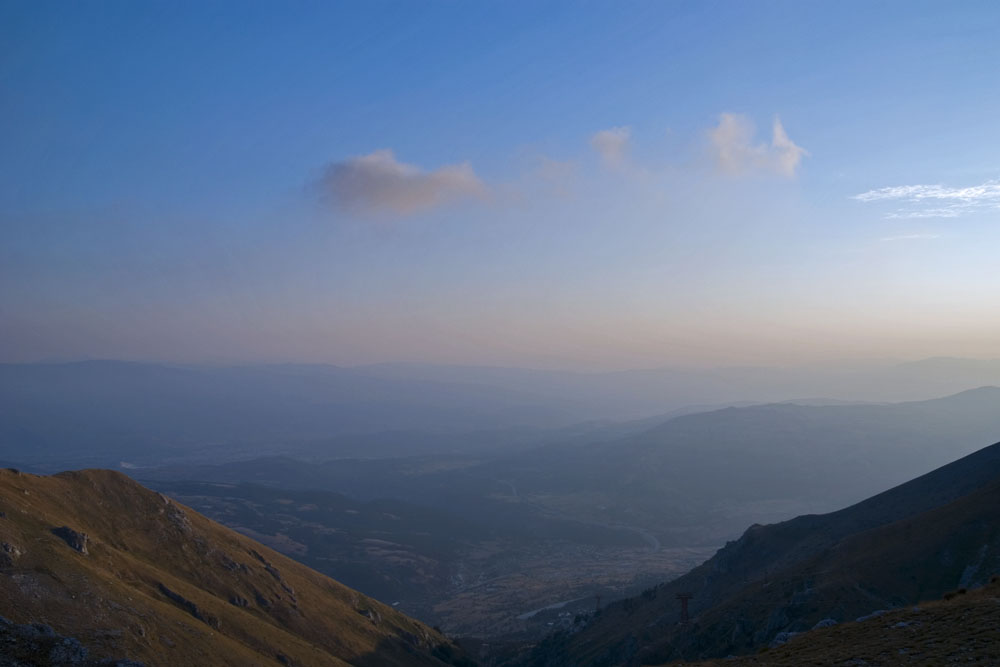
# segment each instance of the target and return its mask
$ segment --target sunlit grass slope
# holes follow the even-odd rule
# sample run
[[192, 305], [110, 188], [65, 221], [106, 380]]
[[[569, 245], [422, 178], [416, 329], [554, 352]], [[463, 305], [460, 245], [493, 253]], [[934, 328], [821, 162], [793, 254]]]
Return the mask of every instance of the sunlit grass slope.
[[0, 469], [0, 614], [17, 623], [46, 623], [61, 634], [79, 639], [96, 656], [126, 657], [152, 665], [443, 665], [455, 660], [458, 650], [436, 631], [216, 523], [118, 473], [102, 470], [71, 472], [45, 477]]

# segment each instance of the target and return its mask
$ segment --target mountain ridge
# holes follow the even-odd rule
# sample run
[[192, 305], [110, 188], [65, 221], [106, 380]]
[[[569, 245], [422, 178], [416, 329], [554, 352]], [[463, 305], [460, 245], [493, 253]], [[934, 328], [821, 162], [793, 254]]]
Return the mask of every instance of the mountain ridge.
[[103, 470], [76, 471], [41, 477], [12, 470], [0, 470], [0, 615], [16, 623], [45, 623], [61, 634], [76, 638], [96, 656], [125, 656], [151, 666], [182, 664], [252, 665], [423, 665], [434, 667], [460, 661], [461, 652], [439, 633], [270, 549], [205, 518], [192, 509], [145, 488], [119, 472]]

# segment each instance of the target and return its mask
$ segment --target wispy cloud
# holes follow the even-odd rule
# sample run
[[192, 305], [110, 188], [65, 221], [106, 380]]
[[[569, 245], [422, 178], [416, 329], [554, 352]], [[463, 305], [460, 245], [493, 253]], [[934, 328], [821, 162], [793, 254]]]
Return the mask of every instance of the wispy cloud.
[[732, 113], [724, 113], [720, 115], [718, 125], [710, 129], [708, 133], [716, 166], [722, 171], [731, 174], [744, 174], [756, 172], [772, 173], [789, 178], [793, 177], [803, 157], [809, 153], [790, 139], [779, 119], [775, 118], [772, 128], [772, 139], [770, 144], [756, 141], [756, 130], [751, 120], [744, 115]]
[[562, 197], [570, 196], [573, 183], [576, 173], [577, 166], [575, 162], [567, 160], [556, 160], [540, 154], [535, 159], [535, 166], [527, 175], [526, 180], [541, 185], [543, 190]]
[[607, 165], [615, 167], [621, 166], [626, 160], [631, 138], [631, 129], [627, 126], [620, 126], [598, 131], [590, 137], [590, 145], [596, 150]]
[[366, 155], [353, 157], [327, 166], [319, 182], [320, 187], [326, 197], [336, 206], [362, 214], [387, 214], [403, 216], [434, 208], [463, 199], [484, 197], [488, 189], [468, 163], [448, 165], [429, 171], [417, 166], [398, 161], [390, 149], [381, 149]]
[[928, 233], [916, 233], [914, 234], [907, 234], [884, 237], [880, 239], [883, 242], [911, 241], [914, 240], [931, 240], [940, 238], [940, 234]]
[[897, 219], [924, 218], [954, 218], [985, 209], [1000, 209], [1000, 180], [991, 180], [978, 185], [966, 187], [950, 187], [938, 184], [934, 185], [910, 185], [886, 187], [868, 191], [851, 197], [855, 200], [867, 203], [878, 202], [898, 202], [904, 206], [886, 214], [886, 218]]

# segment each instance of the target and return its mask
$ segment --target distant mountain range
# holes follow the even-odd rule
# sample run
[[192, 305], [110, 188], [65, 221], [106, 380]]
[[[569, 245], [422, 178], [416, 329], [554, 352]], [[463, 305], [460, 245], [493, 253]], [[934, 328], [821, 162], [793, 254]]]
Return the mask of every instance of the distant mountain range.
[[386, 460], [348, 459], [305, 461], [287, 457], [254, 459], [217, 465], [185, 464], [130, 472], [144, 480], [197, 480], [229, 483], [252, 482], [292, 489], [332, 490], [365, 500], [391, 498], [442, 508], [475, 521], [483, 515], [522, 524], [537, 516], [600, 526], [633, 526], [652, 532], [664, 546], [715, 546], [737, 534], [749, 523], [777, 521], [807, 512], [828, 511], [863, 498], [976, 450], [1000, 437], [1000, 388], [985, 387], [934, 400], [891, 404], [831, 405], [768, 404], [678, 416], [661, 423], [654, 420], [563, 435], [550, 445]]
[[[982, 586], [1000, 571], [1000, 447], [998, 443], [837, 513], [802, 516], [779, 524], [750, 527], [740, 539], [729, 543], [713, 557], [683, 577], [646, 591], [643, 595], [610, 604], [577, 631], [558, 634], [537, 646], [530, 664], [539, 666], [656, 664], [678, 659], [692, 660], [752, 652], [775, 641], [779, 634], [807, 631], [820, 623], [842, 622], [936, 598], [952, 590]], [[690, 624], [679, 623], [678, 593], [692, 593]]]
[[103, 658], [136, 660], [147, 666], [202, 665], [292, 665], [423, 666], [469, 665], [459, 649], [436, 631], [212, 521], [162, 495], [148, 490], [118, 472], [92, 470], [42, 477], [0, 469], [0, 618], [0, 664], [42, 665], [97, 664]]
[[300, 364], [202, 366], [106, 361], [0, 365], [0, 458], [56, 468], [117, 465], [121, 459], [139, 466], [195, 456], [218, 461], [268, 453], [293, 453], [326, 456], [358, 455], [364, 446], [370, 456], [423, 454], [458, 449], [500, 448], [516, 441], [538, 444], [550, 431], [579, 423], [667, 416], [716, 407], [801, 399], [808, 403], [920, 400], [986, 385], [1000, 385], [1000, 360], [933, 359], [915, 363], [789, 368], [660, 369], [595, 373], [478, 367], [389, 364], [355, 367]]
[[465, 472], [515, 483], [519, 493], [550, 509], [579, 518], [590, 516], [607, 522], [640, 525], [656, 533], [665, 544], [694, 544], [726, 539], [751, 522], [771, 522], [806, 512], [828, 511], [858, 500], [958, 458], [1000, 438], [1000, 388], [986, 387], [934, 400], [889, 404], [811, 406], [784, 403], [725, 409], [677, 417], [642, 432], [606, 442], [555, 445], [522, 451]]

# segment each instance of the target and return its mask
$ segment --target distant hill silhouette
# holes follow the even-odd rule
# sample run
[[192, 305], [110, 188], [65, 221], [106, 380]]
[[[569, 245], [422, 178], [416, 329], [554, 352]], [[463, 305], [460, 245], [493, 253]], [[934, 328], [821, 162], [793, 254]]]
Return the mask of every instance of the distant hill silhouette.
[[[677, 417], [640, 433], [610, 441], [550, 446], [515, 453], [462, 474], [504, 479], [516, 484], [520, 493], [546, 507], [573, 512], [577, 518], [596, 517], [625, 524], [639, 524], [654, 532], [664, 544], [717, 544], [739, 533], [748, 523], [779, 520], [807, 512], [828, 511], [859, 500], [970, 453], [1000, 437], [1000, 388], [984, 387], [937, 399], [905, 403], [819, 406], [782, 403], [724, 409]], [[587, 505], [588, 493], [599, 500]]]
[[593, 373], [505, 368], [395, 364], [343, 367], [322, 364], [188, 365], [102, 360], [60, 363], [0, 364], [0, 459], [50, 465], [43, 470], [96, 466], [113, 468], [122, 460], [149, 466], [173, 457], [210, 456], [217, 461], [244, 455], [298, 451], [359, 453], [357, 443], [340, 440], [346, 436], [375, 435], [365, 445], [397, 456], [443, 450], [434, 437], [477, 432], [477, 436], [452, 442], [463, 448], [477, 448], [485, 441], [504, 446], [524, 434], [482, 435], [481, 431], [558, 428], [593, 420], [625, 420], [686, 413], [723, 406], [780, 401], [807, 396], [810, 404], [835, 404], [839, 402], [921, 400], [979, 386], [1000, 384], [1000, 360], [933, 359], [909, 364], [869, 364], [858, 367], [661, 369]]

